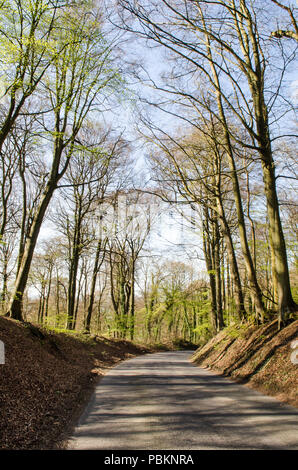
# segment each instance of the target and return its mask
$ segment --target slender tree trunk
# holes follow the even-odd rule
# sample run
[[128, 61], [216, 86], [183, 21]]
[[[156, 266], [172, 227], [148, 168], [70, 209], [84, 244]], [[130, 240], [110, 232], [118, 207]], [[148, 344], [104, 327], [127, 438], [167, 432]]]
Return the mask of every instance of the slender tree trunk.
[[70, 268], [69, 274], [68, 297], [68, 305], [67, 309], [68, 321], [68, 329], [75, 329], [76, 305], [77, 281], [79, 265], [80, 257], [82, 249], [81, 246], [82, 241], [81, 238], [82, 211], [82, 202], [80, 198], [76, 196], [75, 223], [72, 244], [72, 252]]
[[49, 270], [48, 288], [46, 297], [45, 308], [45, 316], [47, 319], [48, 315], [49, 300], [51, 292], [52, 278], [53, 265], [50, 265]]
[[60, 291], [59, 276], [58, 269], [56, 269], [56, 311], [55, 322], [55, 326], [58, 326], [60, 321]]
[[204, 227], [203, 245], [204, 255], [209, 278], [210, 289], [211, 311], [211, 323], [214, 334], [216, 333], [217, 329], [217, 312], [216, 289], [215, 274], [214, 272], [212, 260], [211, 245], [210, 240], [211, 234], [209, 226], [209, 211], [206, 205], [204, 208], [204, 216], [203, 229]]
[[230, 271], [230, 275], [232, 279], [233, 285], [235, 289], [235, 301], [238, 317], [243, 320], [246, 316], [246, 313], [244, 305], [244, 300], [240, 276], [231, 233], [230, 228], [227, 222], [221, 198], [219, 195], [216, 199], [220, 225], [221, 225], [221, 229], [225, 242], [227, 248], [227, 252]]
[[1, 302], [1, 308], [2, 312], [5, 312], [7, 298], [8, 288], [8, 257], [7, 252], [5, 249], [4, 251], [3, 269], [2, 276], [3, 276], [2, 283]]
[[230, 270], [230, 265], [228, 261], [228, 259], [226, 264], [227, 268], [226, 285], [226, 299], [227, 307], [228, 321], [228, 325], [230, 324], [230, 320], [231, 310], [230, 306], [231, 300], [231, 289]]
[[[130, 311], [129, 315], [130, 317], [129, 321], [130, 331], [130, 339], [132, 340], [134, 339], [135, 319], [135, 262], [134, 258], [132, 258], [132, 262], [131, 275], [131, 282], [130, 303]], [[132, 257], [135, 255], [132, 252]]]
[[221, 243], [219, 229], [217, 220], [215, 220], [214, 223], [215, 235], [214, 233], [215, 240], [214, 253], [215, 277], [216, 291], [217, 313], [217, 331], [219, 331], [224, 327], [223, 314], [223, 305], [221, 283], [221, 272], [220, 251], [220, 247]]
[[222, 301], [223, 306], [223, 310], [225, 313], [227, 309], [226, 296], [226, 291], [225, 268], [225, 250], [224, 239], [222, 238], [221, 248], [222, 254], [222, 271], [221, 275], [222, 283], [222, 295], [223, 303]]
[[85, 328], [86, 332], [90, 332], [90, 328], [94, 301], [96, 284], [99, 267], [100, 255], [102, 247], [102, 241], [103, 240], [99, 239], [97, 245], [96, 253], [95, 258], [92, 276], [91, 284], [89, 301], [86, 318], [85, 323]]
[[79, 236], [75, 236], [73, 243], [73, 247], [72, 256], [69, 275], [68, 298], [67, 317], [68, 315], [68, 329], [73, 329], [75, 313], [75, 304], [77, 288], [77, 278], [79, 262], [80, 251], [79, 246], [80, 241]]
[[37, 315], [37, 321], [40, 325], [42, 322], [42, 303], [43, 297], [43, 293], [42, 290], [39, 298], [38, 310]]

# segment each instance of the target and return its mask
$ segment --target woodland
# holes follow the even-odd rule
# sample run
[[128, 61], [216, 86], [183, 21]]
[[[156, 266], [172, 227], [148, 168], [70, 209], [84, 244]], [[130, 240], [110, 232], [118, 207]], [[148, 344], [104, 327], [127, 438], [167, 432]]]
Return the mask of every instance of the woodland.
[[296, 153], [297, 121], [295, 115], [298, 97], [297, 62], [298, 28], [296, 18], [297, 6], [294, 0], [115, 0], [109, 3], [102, 0], [67, 1], [62, 0], [0, 0], [0, 314], [22, 322], [32, 322], [57, 331], [70, 331], [154, 343], [183, 340], [197, 345], [205, 342], [226, 326], [244, 324], [260, 325], [276, 319], [280, 329], [297, 319], [298, 286], [297, 267], [297, 162]]

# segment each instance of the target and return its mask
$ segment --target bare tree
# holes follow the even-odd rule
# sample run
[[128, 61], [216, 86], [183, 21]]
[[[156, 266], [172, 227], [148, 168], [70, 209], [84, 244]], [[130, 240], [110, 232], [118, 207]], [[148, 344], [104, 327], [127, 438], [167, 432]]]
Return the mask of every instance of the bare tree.
[[149, 234], [152, 221], [145, 198], [139, 192], [131, 191], [124, 192], [120, 193], [117, 208], [119, 211], [119, 216], [117, 213], [117, 222], [114, 233], [109, 240], [107, 247], [107, 251], [110, 268], [110, 280], [111, 298], [116, 320], [116, 334], [124, 337], [129, 333], [130, 339], [134, 339], [135, 315], [135, 283], [137, 262], [143, 249], [146, 240]]
[[102, 35], [102, 24], [100, 14], [86, 9], [86, 5], [83, 4], [65, 12], [63, 19], [64, 27], [59, 30], [56, 35], [56, 43], [59, 51], [63, 48], [63, 52], [55, 56], [55, 60], [49, 73], [46, 87], [50, 104], [53, 111], [45, 121], [45, 125], [52, 144], [52, 160], [49, 166], [43, 192], [35, 211], [29, 235], [25, 245], [20, 266], [14, 286], [8, 310], [9, 315], [17, 319], [22, 319], [22, 300], [36, 243], [43, 219], [58, 183], [65, 174], [74, 151], [82, 147], [77, 140], [78, 134], [85, 120], [88, 113], [92, 111], [93, 107], [98, 106], [105, 90], [111, 89], [115, 82], [116, 72], [110, 65], [110, 55], [113, 45], [106, 42]]
[[[202, 105], [201, 92], [202, 87], [209, 87], [217, 100], [217, 110], [212, 111], [226, 129], [226, 141], [227, 151], [231, 154], [230, 138], [237, 140], [237, 136], [227, 120], [227, 114], [233, 115], [237, 123], [236, 128], [240, 125], [250, 138], [243, 145], [257, 151], [262, 168], [264, 183], [264, 192], [266, 197], [270, 237], [274, 259], [274, 275], [278, 293], [279, 313], [280, 323], [287, 319], [289, 312], [297, 308], [291, 293], [286, 249], [280, 215], [276, 183], [271, 119], [276, 121], [277, 106], [282, 102], [281, 89], [286, 69], [294, 56], [291, 50], [287, 55], [282, 48], [279, 55], [279, 65], [277, 69], [270, 55], [270, 33], [260, 39], [260, 28], [267, 28], [262, 16], [265, 12], [263, 2], [249, 2], [245, 0], [213, 2], [205, 1], [179, 1], [170, 3], [165, 0], [160, 1], [158, 13], [151, 2], [131, 2], [127, 0], [118, 0], [124, 12], [129, 13], [130, 17], [123, 15], [121, 27], [136, 33], [141, 37], [163, 46], [178, 59], [166, 84], [163, 88], [156, 86], [176, 98], [180, 102], [186, 99], [192, 101], [198, 109]], [[173, 79], [187, 76], [202, 84], [198, 89], [189, 89], [185, 79], [179, 90], [171, 86]], [[250, 273], [250, 283], [255, 289], [256, 297], [260, 298], [247, 246], [244, 251], [247, 265]], [[137, 18], [138, 24], [131, 23], [129, 18]], [[240, 205], [238, 203], [238, 217], [242, 218]], [[270, 76], [275, 78], [274, 85]], [[259, 310], [263, 307], [260, 301]], [[277, 70], [281, 71], [277, 78]], [[283, 110], [280, 116], [287, 112]]]
[[[52, 217], [58, 228], [68, 239], [69, 260], [68, 306], [67, 310], [69, 319], [68, 327], [74, 329], [75, 308], [77, 293], [77, 278], [80, 260], [83, 253], [90, 249], [94, 241], [96, 242], [95, 264], [93, 270], [92, 290], [95, 288], [97, 272], [100, 267], [100, 258], [106, 242], [99, 233], [102, 224], [98, 219], [98, 213], [107, 199], [111, 199], [109, 192], [114, 193], [116, 185], [114, 180], [122, 164], [124, 150], [127, 146], [121, 136], [114, 137], [111, 131], [100, 132], [98, 126], [89, 124], [80, 133], [78, 137], [85, 147], [80, 150], [75, 151], [70, 162], [63, 182], [60, 186], [63, 199], [59, 204], [59, 211], [54, 213]], [[94, 289], [90, 296], [91, 304], [88, 309], [87, 322], [90, 328], [91, 313], [93, 304], [94, 294]], [[112, 181], [115, 187], [112, 188]]]
[[290, 23], [289, 28], [293, 27], [293, 29], [279, 29], [272, 32], [271, 36], [277, 38], [289, 38], [298, 41], [298, 26], [297, 21], [295, 17], [295, 10], [297, 10], [297, 7], [295, 8], [294, 4], [288, 5], [286, 5], [280, 1], [276, 0], [271, 0], [271, 2], [278, 6], [281, 10], [282, 11], [286, 12], [290, 20]]

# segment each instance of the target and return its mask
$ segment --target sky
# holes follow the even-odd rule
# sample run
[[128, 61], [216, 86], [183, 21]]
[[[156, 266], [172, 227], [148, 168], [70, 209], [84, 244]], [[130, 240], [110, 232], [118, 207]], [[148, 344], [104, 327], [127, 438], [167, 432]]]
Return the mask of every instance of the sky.
[[[165, 206], [161, 213], [159, 222], [150, 236], [150, 247], [158, 255], [166, 258], [170, 257], [196, 261], [202, 259], [200, 236], [200, 226], [193, 229], [187, 229], [187, 224], [175, 211]], [[104, 118], [107, 123], [111, 123], [120, 129], [125, 131], [124, 135], [133, 145], [132, 155], [136, 177], [143, 173], [142, 183], [149, 178], [149, 171], [146, 165], [146, 155], [148, 150], [138, 138], [135, 129], [137, 122], [137, 108], [143, 107], [138, 95], [147, 97], [152, 93], [152, 89], [148, 88], [143, 84], [139, 84], [134, 76], [126, 73], [127, 86], [130, 91], [117, 107], [106, 113]], [[149, 48], [137, 38], [123, 45], [123, 49], [127, 62], [138, 62], [149, 71], [151, 78], [158, 81], [162, 73], [167, 67], [162, 48]], [[159, 126], [172, 129], [181, 125], [177, 119], [154, 109], [154, 116], [158, 121]], [[292, 94], [298, 98], [298, 81], [293, 73], [291, 85]], [[44, 224], [41, 235], [41, 241], [49, 236], [49, 226]], [[126, 71], [129, 71], [129, 65]]]

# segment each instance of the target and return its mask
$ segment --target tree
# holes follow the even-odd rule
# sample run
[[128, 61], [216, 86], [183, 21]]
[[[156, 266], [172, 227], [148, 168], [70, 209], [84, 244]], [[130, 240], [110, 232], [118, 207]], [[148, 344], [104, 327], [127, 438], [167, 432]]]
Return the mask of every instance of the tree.
[[49, 302], [51, 293], [53, 277], [54, 268], [57, 256], [55, 250], [53, 250], [51, 246], [46, 246], [44, 254], [36, 254], [30, 274], [30, 282], [35, 288], [39, 293], [39, 303], [37, 317], [37, 321], [40, 323], [46, 323], [48, 318], [49, 310]]
[[[90, 291], [89, 300], [86, 317], [85, 319], [84, 326], [86, 332], [89, 333], [91, 328], [91, 324], [95, 295], [96, 284], [99, 272], [102, 265], [105, 259], [105, 255], [108, 238], [106, 237], [104, 238], [101, 233], [98, 238], [97, 243], [95, 256], [92, 273]], [[101, 221], [100, 224], [101, 226]], [[100, 299], [99, 302], [100, 304]]]
[[[233, 115], [236, 121], [236, 127], [241, 126], [249, 137], [249, 141], [243, 143], [244, 147], [257, 150], [261, 165], [264, 182], [264, 192], [266, 197], [270, 237], [274, 261], [274, 275], [278, 293], [279, 313], [280, 324], [286, 320], [290, 311], [297, 308], [291, 293], [286, 248], [280, 215], [276, 183], [271, 118], [281, 100], [282, 83], [286, 69], [293, 58], [291, 50], [287, 55], [281, 48], [278, 69], [270, 56], [270, 34], [263, 34], [261, 40], [259, 30], [267, 28], [262, 16], [265, 12], [263, 2], [249, 2], [245, 0], [212, 2], [206, 1], [180, 1], [172, 3], [162, 0], [157, 14], [151, 2], [132, 2], [128, 0], [119, 0], [120, 7], [139, 21], [140, 28], [128, 21], [123, 14], [121, 27], [137, 33], [141, 37], [163, 46], [177, 59], [166, 85], [161, 89], [182, 102], [185, 98], [193, 102], [198, 109], [202, 105], [201, 90], [187, 88], [187, 81], [183, 80], [183, 86], [178, 90], [172, 87], [173, 79], [187, 76], [195, 79], [196, 84], [201, 80], [201, 87], [210, 87], [211, 93], [215, 94], [218, 108], [212, 112], [225, 128], [227, 151], [231, 151], [230, 138], [237, 140], [234, 130], [229, 124], [226, 115]], [[250, 273], [250, 283], [254, 286], [256, 297], [260, 299], [252, 264], [246, 246], [245, 254]], [[241, 219], [241, 208], [238, 204], [238, 215]], [[274, 85], [270, 76], [277, 77]]]
[[[74, 152], [65, 175], [64, 184], [60, 185], [60, 191], [63, 196], [63, 202], [58, 202], [59, 208], [58, 213], [53, 214], [52, 219], [58, 228], [67, 238], [69, 257], [68, 308], [68, 328], [75, 329], [75, 310], [77, 291], [77, 280], [80, 260], [83, 254], [90, 250], [95, 241], [96, 247], [95, 262], [93, 270], [93, 278], [90, 299], [91, 303], [88, 308], [87, 323], [90, 329], [91, 314], [96, 280], [96, 276], [100, 267], [100, 256], [104, 250], [106, 234], [99, 233], [102, 225], [97, 216], [107, 199], [111, 199], [110, 191], [115, 192], [115, 183], [112, 177], [117, 177], [117, 173], [122, 165], [123, 153], [126, 148], [126, 143], [121, 136], [115, 137], [111, 131], [98, 130], [99, 124], [90, 124], [82, 129], [78, 137], [85, 147]], [[111, 188], [113, 182], [114, 188]]]
[[107, 252], [109, 261], [110, 273], [110, 290], [112, 303], [115, 315], [115, 322], [116, 334], [125, 338], [128, 332], [131, 340], [134, 338], [135, 316], [135, 285], [137, 262], [143, 249], [146, 240], [150, 232], [151, 224], [151, 215], [146, 203], [146, 199], [142, 198], [139, 192], [132, 191], [122, 192], [118, 195], [117, 208], [115, 228], [110, 237], [107, 246]]
[[0, 127], [0, 153], [4, 143], [30, 96], [37, 91], [46, 73], [62, 51], [69, 45], [68, 41], [57, 43], [57, 32], [64, 20], [65, 11], [69, 8], [68, 3], [60, 0], [36, 0], [32, 1], [18, 0], [3, 0], [0, 6], [1, 19], [0, 24], [0, 44], [3, 60], [2, 64], [3, 75], [0, 79], [1, 94], [5, 99], [7, 104], [6, 113], [2, 117]]
[[[101, 14], [97, 10], [90, 11], [90, 5], [85, 3], [66, 10], [61, 20], [61, 28], [56, 31], [56, 48], [53, 53], [54, 57], [51, 68], [48, 72], [47, 77], [46, 91], [52, 110], [45, 121], [45, 128], [52, 144], [52, 160], [49, 166], [46, 180], [43, 192], [35, 211], [29, 235], [27, 239], [14, 286], [7, 314], [16, 319], [22, 320], [22, 300], [27, 281], [33, 255], [41, 225], [50, 202], [60, 180], [65, 174], [74, 151], [82, 148], [77, 139], [80, 130], [87, 116], [100, 102], [100, 97], [104, 99], [103, 95], [105, 90], [114, 88], [117, 77], [117, 71], [111, 67], [110, 56], [113, 45], [108, 43], [103, 37]], [[57, 51], [63, 51], [57, 55]]]
[[[203, 207], [202, 211], [204, 252], [207, 268], [209, 274], [214, 320], [213, 324], [223, 326], [220, 302], [216, 301], [216, 282], [218, 289], [218, 296], [220, 296], [218, 272], [219, 266], [215, 266], [215, 254], [220, 242], [216, 227], [217, 218], [227, 247], [232, 276], [235, 288], [235, 299], [237, 311], [240, 318], [246, 318], [241, 281], [233, 242], [231, 225], [226, 214], [227, 196], [229, 192], [235, 190], [234, 186], [230, 187], [230, 173], [227, 164], [226, 152], [220, 138], [221, 134], [220, 129], [205, 120], [199, 125], [200, 129], [193, 132], [188, 136], [182, 138], [169, 136], [166, 132], [156, 128], [151, 124], [147, 125], [153, 136], [149, 140], [162, 150], [158, 153], [152, 152], [151, 159], [156, 178], [167, 191], [162, 191], [163, 197], [171, 201], [172, 194], [178, 193], [185, 201]], [[237, 179], [237, 173], [234, 168], [233, 180]], [[216, 311], [218, 307], [218, 320]], [[156, 135], [159, 130], [160, 136]]]
[[147, 341], [167, 341], [171, 340], [174, 342], [183, 339], [191, 342], [196, 341], [197, 330], [202, 338], [205, 334], [209, 337], [212, 330], [210, 314], [210, 303], [208, 300], [208, 288], [205, 281], [197, 278], [194, 268], [186, 263], [170, 260], [166, 260], [162, 263], [157, 262], [153, 263], [151, 259], [147, 267], [142, 291], [144, 306], [139, 313], [142, 319], [142, 324], [145, 328], [145, 332], [144, 336]]

